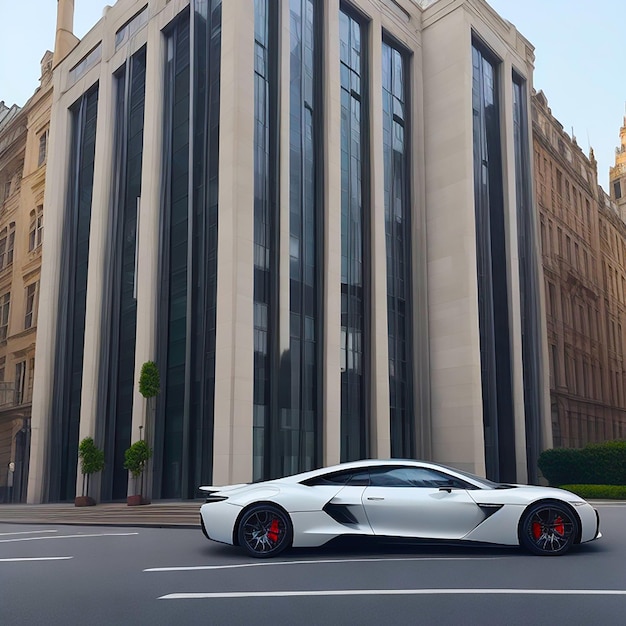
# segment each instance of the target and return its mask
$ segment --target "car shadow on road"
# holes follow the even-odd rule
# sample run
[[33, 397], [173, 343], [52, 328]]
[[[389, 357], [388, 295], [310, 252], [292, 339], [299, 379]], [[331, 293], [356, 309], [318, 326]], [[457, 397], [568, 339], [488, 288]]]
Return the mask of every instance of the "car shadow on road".
[[[309, 548], [291, 548], [278, 557], [281, 561], [317, 559], [358, 559], [396, 557], [434, 559], [475, 559], [496, 558], [538, 558], [516, 546], [497, 546], [489, 544], [462, 544], [442, 542], [429, 542], [372, 538], [365, 539], [358, 537], [340, 537], [321, 547]], [[238, 561], [247, 556], [243, 549], [222, 544], [210, 543], [203, 550], [207, 557]], [[569, 553], [559, 558], [577, 557], [575, 555], [588, 555], [610, 551], [610, 547], [594, 542], [574, 547]], [[253, 562], [258, 562], [258, 559], [249, 558]]]

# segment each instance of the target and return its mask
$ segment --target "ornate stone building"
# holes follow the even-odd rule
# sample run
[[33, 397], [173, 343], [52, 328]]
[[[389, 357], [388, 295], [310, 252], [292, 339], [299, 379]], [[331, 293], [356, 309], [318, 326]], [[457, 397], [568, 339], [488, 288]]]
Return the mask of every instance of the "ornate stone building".
[[[588, 158], [553, 116], [542, 91], [532, 97], [534, 163], [537, 204], [540, 216], [540, 234], [543, 257], [550, 374], [551, 408], [554, 446], [581, 447], [588, 443], [626, 437], [625, 372], [623, 362], [626, 321], [625, 294], [626, 290], [625, 257], [626, 225], [619, 207], [610, 199], [597, 183], [597, 166], [592, 149]], [[623, 127], [622, 142], [626, 138]]]
[[27, 482], [30, 440], [30, 423], [34, 373], [35, 351], [43, 229], [43, 214], [45, 175], [48, 145], [48, 134], [51, 106], [52, 53], [47, 52], [42, 59], [41, 85], [23, 108], [13, 107], [13, 114], [0, 124], [0, 401], [0, 501], [21, 501], [25, 499]]
[[41, 61], [40, 85], [23, 107], [0, 105], [0, 502], [25, 501], [28, 480], [31, 433], [31, 410], [34, 383], [35, 345], [38, 322], [38, 308], [42, 259], [44, 194], [49, 146], [49, 133], [53, 85], [52, 80], [53, 68], [79, 40], [72, 34], [73, 4], [71, 0], [58, 4], [57, 30], [54, 54], [47, 50]]

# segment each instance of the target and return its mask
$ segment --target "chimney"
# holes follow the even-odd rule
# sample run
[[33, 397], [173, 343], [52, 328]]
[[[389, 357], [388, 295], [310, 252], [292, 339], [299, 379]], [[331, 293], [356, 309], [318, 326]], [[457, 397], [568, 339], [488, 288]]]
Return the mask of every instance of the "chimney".
[[57, 18], [55, 44], [53, 60], [53, 67], [57, 66], [75, 46], [80, 41], [73, 33], [74, 5], [74, 0], [57, 0], [58, 4], [57, 11]]

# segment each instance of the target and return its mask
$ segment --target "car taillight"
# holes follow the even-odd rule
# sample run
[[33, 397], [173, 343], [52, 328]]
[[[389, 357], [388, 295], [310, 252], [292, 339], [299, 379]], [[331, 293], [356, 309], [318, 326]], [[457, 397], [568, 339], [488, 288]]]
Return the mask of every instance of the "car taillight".
[[223, 501], [228, 499], [228, 497], [226, 496], [209, 495], [205, 500], [205, 503], [209, 503]]

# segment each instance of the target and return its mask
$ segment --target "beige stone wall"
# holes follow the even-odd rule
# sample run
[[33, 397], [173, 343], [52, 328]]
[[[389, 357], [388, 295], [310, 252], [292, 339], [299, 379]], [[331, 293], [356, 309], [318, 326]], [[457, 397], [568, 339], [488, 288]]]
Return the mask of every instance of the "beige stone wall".
[[[476, 1], [462, 3], [441, 0], [424, 11], [423, 24], [425, 161], [426, 186], [429, 318], [433, 458], [481, 474], [485, 473], [483, 436], [475, 225], [474, 208], [471, 45], [473, 36], [487, 46], [500, 61], [498, 76], [499, 85], [504, 194], [509, 300], [517, 469], [518, 479], [526, 478], [524, 409], [518, 262], [512, 103], [512, 73], [514, 69], [526, 82], [528, 92], [532, 90], [533, 51], [529, 43], [508, 23], [503, 20], [484, 3]], [[545, 420], [549, 419], [545, 393]]]
[[[412, 0], [354, 0], [353, 5], [367, 20], [370, 128], [371, 200], [370, 204], [372, 289], [370, 397], [372, 456], [390, 456], [387, 326], [383, 180], [381, 40], [389, 34], [408, 51], [411, 88], [411, 208], [413, 243], [414, 371], [417, 454], [484, 474], [474, 215], [471, 89], [471, 33], [482, 39], [503, 62], [502, 117], [508, 247], [513, 366], [519, 479], [525, 478], [524, 429], [514, 182], [511, 76], [513, 67], [532, 85], [532, 50], [527, 42], [481, 0], [439, 0], [423, 12]], [[69, 107], [94, 84], [99, 84], [98, 125], [94, 178], [80, 436], [95, 434], [98, 391], [106, 227], [109, 219], [114, 100], [112, 75], [130, 55], [147, 43], [146, 105], [139, 238], [138, 320], [135, 371], [137, 379], [143, 362], [155, 358], [158, 292], [164, 42], [161, 30], [188, 5], [188, 0], [148, 0], [149, 23], [116, 51], [114, 33], [145, 5], [137, 0], [119, 0], [56, 69], [54, 76], [54, 99], [50, 132], [50, 180], [66, 181], [69, 155]], [[213, 472], [214, 483], [248, 481], [252, 475], [253, 305], [253, 144], [254, 96], [253, 13], [250, 0], [223, 1], [221, 101], [215, 418]], [[326, 0], [324, 15], [324, 265], [323, 464], [340, 460], [341, 162], [338, 0]], [[46, 234], [40, 300], [45, 319], [40, 320], [37, 347], [37, 383], [33, 405], [33, 464], [29, 500], [42, 500], [55, 355], [56, 304], [60, 275], [61, 225], [65, 202], [65, 185], [48, 186], [44, 208]], [[289, 180], [289, 3], [282, 3], [280, 169], [281, 181]], [[288, 277], [289, 191], [285, 182], [280, 191], [282, 277]], [[145, 418], [145, 402], [136, 393], [133, 411], [133, 438]], [[288, 319], [288, 278], [283, 278], [280, 312]], [[94, 64], [77, 77], [76, 67], [91, 58]], [[284, 328], [281, 346], [290, 339]]]

